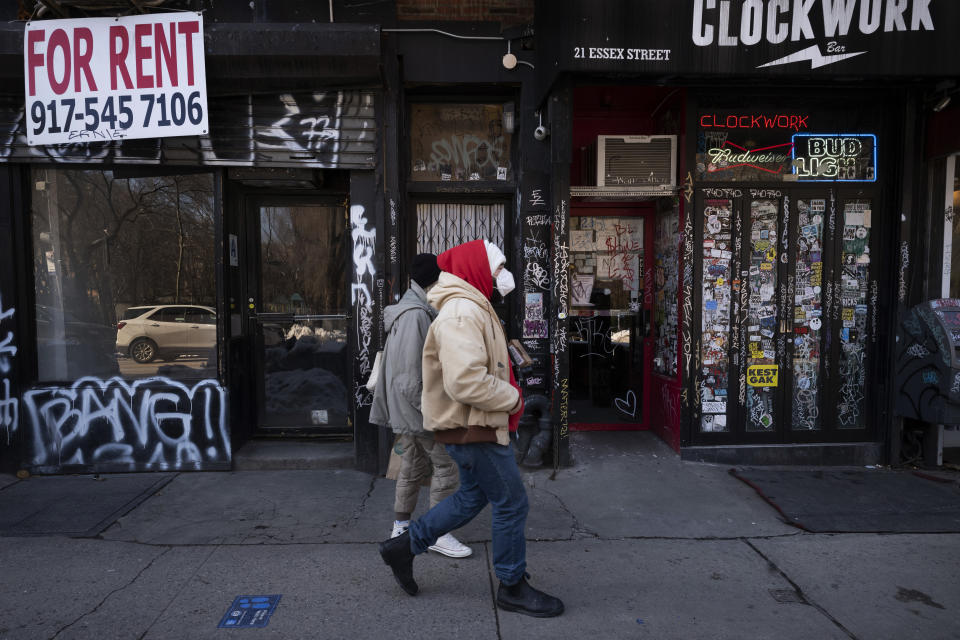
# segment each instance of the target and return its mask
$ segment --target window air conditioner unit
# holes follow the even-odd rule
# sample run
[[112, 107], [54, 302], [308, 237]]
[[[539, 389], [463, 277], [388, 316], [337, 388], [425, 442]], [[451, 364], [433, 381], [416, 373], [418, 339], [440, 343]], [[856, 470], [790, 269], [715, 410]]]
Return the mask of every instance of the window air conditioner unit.
[[670, 191], [676, 188], [676, 169], [677, 135], [600, 135], [597, 139], [596, 174], [596, 186], [609, 190], [619, 189], [628, 190], [657, 190]]

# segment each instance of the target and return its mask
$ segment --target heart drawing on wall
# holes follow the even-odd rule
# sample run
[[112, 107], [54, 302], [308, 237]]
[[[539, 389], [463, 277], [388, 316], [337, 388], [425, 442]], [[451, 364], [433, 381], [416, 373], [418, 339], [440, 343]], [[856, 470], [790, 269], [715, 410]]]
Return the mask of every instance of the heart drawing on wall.
[[635, 417], [637, 406], [637, 401], [636, 396], [632, 390], [628, 390], [625, 398], [615, 398], [614, 403], [618, 410], [633, 418]]

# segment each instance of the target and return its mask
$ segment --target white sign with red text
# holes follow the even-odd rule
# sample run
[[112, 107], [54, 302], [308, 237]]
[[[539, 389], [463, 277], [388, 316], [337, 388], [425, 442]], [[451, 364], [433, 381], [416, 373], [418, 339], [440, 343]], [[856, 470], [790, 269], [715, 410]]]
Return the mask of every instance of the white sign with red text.
[[193, 12], [129, 17], [31, 21], [26, 24], [24, 37], [25, 104], [27, 141], [31, 145], [58, 144], [205, 134], [208, 130], [202, 15]]

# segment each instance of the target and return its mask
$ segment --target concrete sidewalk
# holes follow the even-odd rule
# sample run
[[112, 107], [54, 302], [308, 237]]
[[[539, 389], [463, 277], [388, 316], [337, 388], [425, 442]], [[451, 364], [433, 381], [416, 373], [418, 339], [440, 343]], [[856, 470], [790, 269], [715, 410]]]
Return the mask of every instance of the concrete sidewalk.
[[[960, 534], [808, 534], [784, 523], [779, 514], [723, 467], [684, 462], [647, 432], [574, 434], [577, 464], [554, 475], [548, 468], [525, 473], [532, 508], [528, 524], [528, 564], [532, 584], [564, 599], [567, 613], [557, 619], [539, 620], [495, 609], [488, 510], [457, 534], [476, 551], [472, 557], [456, 560], [429, 553], [414, 563], [421, 594], [411, 599], [401, 591], [377, 553], [377, 543], [390, 534], [394, 482], [348, 469], [155, 474], [153, 493], [143, 497], [144, 475], [33, 478], [22, 481], [0, 475], [0, 509], [11, 510], [4, 497], [21, 491], [16, 517], [0, 513], [7, 537], [0, 538], [0, 639], [53, 639], [333, 638], [504, 639], [576, 638], [725, 639], [960, 639]], [[103, 490], [115, 500], [105, 506], [113, 520], [97, 535], [77, 537], [75, 531], [89, 531], [52, 506], [70, 483], [70, 496]], [[237, 595], [283, 594], [267, 628], [219, 630], [217, 624]], [[93, 499], [72, 516], [102, 523]], [[44, 522], [43, 534], [23, 535], [27, 522]], [[128, 484], [129, 501], [120, 507], [117, 497]], [[67, 534], [51, 534], [56, 516]]]

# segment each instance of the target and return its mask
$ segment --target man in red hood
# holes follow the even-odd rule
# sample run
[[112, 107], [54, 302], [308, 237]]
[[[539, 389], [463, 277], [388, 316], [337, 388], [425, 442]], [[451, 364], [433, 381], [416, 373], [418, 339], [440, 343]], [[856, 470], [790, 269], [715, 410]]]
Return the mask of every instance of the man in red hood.
[[434, 432], [435, 441], [444, 444], [460, 470], [460, 489], [411, 524], [405, 533], [380, 544], [381, 557], [391, 568], [398, 583], [410, 596], [419, 592], [412, 570], [414, 556], [423, 552], [441, 536], [467, 524], [490, 502], [492, 509], [493, 565], [500, 582], [496, 598], [499, 608], [537, 617], [559, 616], [564, 610], [562, 601], [530, 586], [527, 581], [524, 530], [529, 504], [510, 441], [510, 429], [515, 427], [523, 408], [523, 398], [513, 378], [504, 331], [490, 301], [495, 286], [504, 297], [514, 289], [513, 275], [504, 268], [506, 258], [499, 248], [481, 239], [455, 247], [437, 257], [442, 272], [427, 301], [439, 311], [427, 334], [423, 352], [423, 388], [421, 401], [425, 429]]

